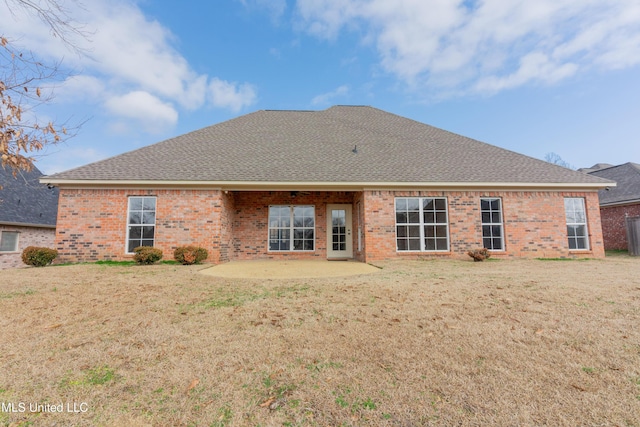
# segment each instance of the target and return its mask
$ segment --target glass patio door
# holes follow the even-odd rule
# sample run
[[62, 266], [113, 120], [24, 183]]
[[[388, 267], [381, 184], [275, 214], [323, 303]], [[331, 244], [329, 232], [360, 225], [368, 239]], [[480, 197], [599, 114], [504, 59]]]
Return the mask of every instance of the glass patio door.
[[332, 204], [327, 206], [327, 258], [353, 258], [352, 216], [352, 206], [345, 204]]

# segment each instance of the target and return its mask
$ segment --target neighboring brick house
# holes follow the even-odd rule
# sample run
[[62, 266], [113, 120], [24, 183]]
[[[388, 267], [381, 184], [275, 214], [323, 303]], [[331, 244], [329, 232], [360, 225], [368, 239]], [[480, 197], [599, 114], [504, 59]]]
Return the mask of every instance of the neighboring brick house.
[[0, 167], [0, 269], [22, 266], [21, 253], [27, 246], [41, 246], [53, 248], [55, 243], [55, 230], [58, 201], [58, 188], [49, 188], [38, 180], [43, 174], [35, 167], [29, 172], [19, 171], [14, 178], [11, 169]]
[[152, 245], [162, 249], [168, 259], [176, 246], [192, 244], [208, 248], [210, 262], [261, 258], [280, 259], [355, 259], [368, 262], [391, 258], [466, 257], [465, 251], [483, 246], [502, 257], [604, 257], [597, 191], [614, 183], [541, 161], [369, 107], [336, 106], [323, 111], [259, 111], [86, 166], [46, 177], [41, 181], [61, 188], [56, 243], [61, 262], [129, 258], [135, 246]]
[[626, 217], [640, 217], [640, 164], [628, 162], [620, 165], [597, 164], [590, 168], [580, 170], [591, 175], [617, 182], [617, 186], [599, 191], [600, 208], [605, 250], [628, 250], [626, 222]]

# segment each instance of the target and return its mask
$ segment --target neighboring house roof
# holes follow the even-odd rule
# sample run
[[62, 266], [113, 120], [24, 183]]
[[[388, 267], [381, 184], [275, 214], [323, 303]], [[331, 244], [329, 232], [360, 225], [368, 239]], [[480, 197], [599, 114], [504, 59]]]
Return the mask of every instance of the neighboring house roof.
[[580, 172], [587, 173], [595, 172], [594, 171], [607, 168], [613, 167], [614, 165], [606, 163], [598, 163], [588, 168], [582, 168], [576, 169]]
[[0, 166], [0, 224], [46, 227], [55, 227], [57, 216], [59, 190], [40, 183], [39, 178], [44, 175], [34, 166], [30, 172], [18, 171], [16, 177], [13, 176], [11, 169]]
[[319, 188], [323, 185], [348, 187], [364, 184], [377, 186], [422, 185], [460, 186], [498, 184], [559, 186], [569, 184], [580, 187], [602, 188], [612, 184], [599, 178], [580, 173], [370, 107], [362, 106], [335, 106], [323, 111], [259, 111], [95, 163], [53, 175], [41, 181], [57, 185], [90, 184], [102, 185], [127, 184], [164, 184], [219, 185], [223, 188], [267, 188], [282, 188], [288, 184], [304, 185]]
[[590, 172], [590, 175], [608, 179], [616, 182], [617, 186], [608, 190], [602, 190], [599, 192], [600, 204], [602, 206], [640, 202], [640, 164], [629, 162], [623, 164]]

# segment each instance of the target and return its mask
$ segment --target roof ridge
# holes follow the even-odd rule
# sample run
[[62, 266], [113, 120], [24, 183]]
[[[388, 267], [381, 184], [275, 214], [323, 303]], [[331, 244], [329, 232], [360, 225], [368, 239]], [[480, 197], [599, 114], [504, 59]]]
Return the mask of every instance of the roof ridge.
[[630, 165], [638, 171], [639, 174], [640, 172], [640, 164], [632, 162], [628, 162], [629, 166]]
[[309, 112], [313, 113], [318, 112], [324, 110], [315, 110], [297, 109], [264, 109], [258, 111], [271, 112]]

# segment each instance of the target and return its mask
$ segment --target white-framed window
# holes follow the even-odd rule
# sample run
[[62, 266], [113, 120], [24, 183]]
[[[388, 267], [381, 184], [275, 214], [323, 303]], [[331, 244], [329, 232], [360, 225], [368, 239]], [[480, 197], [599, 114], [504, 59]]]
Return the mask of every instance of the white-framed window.
[[126, 244], [127, 253], [133, 253], [135, 248], [141, 246], [154, 246], [156, 214], [156, 196], [131, 196], [128, 201], [127, 238], [127, 246]]
[[447, 201], [445, 197], [404, 197], [395, 199], [396, 229], [396, 235], [397, 251], [449, 251], [449, 243]]
[[268, 229], [269, 251], [314, 251], [315, 245], [315, 207], [311, 205], [275, 205], [269, 207]]
[[18, 252], [19, 235], [20, 233], [16, 231], [2, 231], [0, 234], [0, 252]]
[[565, 198], [564, 200], [567, 228], [568, 244], [570, 250], [588, 250], [589, 246], [586, 214], [584, 198]]
[[483, 247], [489, 250], [500, 251], [504, 250], [504, 232], [503, 225], [502, 204], [500, 198], [481, 198], [481, 215], [482, 229]]

